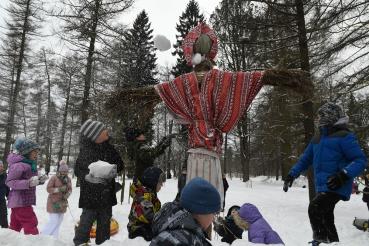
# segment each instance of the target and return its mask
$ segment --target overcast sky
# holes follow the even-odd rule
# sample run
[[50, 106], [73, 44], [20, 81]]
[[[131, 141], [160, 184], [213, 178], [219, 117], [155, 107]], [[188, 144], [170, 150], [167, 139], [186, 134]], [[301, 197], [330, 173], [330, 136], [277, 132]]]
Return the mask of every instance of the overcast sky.
[[[136, 1], [132, 9], [127, 13], [122, 14], [121, 22], [128, 25], [131, 27], [138, 14], [144, 9], [148, 14], [152, 30], [153, 28], [153, 36], [160, 34], [166, 36], [171, 41], [172, 45], [176, 42], [175, 35], [178, 34], [175, 28], [177, 23], [179, 22], [179, 18], [185, 10], [189, 0], [136, 0]], [[207, 20], [218, 4], [219, 4], [220, 0], [198, 0], [200, 11], [204, 15]], [[174, 64], [177, 59], [170, 54], [175, 49], [173, 49], [163, 52], [157, 51], [158, 64], [162, 65], [169, 64]], [[3, 24], [3, 16], [7, 13], [1, 8], [9, 5], [9, 0], [0, 0], [0, 23]]]

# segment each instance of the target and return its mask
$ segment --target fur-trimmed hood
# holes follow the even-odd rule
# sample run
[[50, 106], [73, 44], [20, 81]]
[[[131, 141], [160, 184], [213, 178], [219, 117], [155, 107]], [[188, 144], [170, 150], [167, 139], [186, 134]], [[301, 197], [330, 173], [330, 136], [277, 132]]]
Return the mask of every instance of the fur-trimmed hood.
[[238, 211], [233, 215], [233, 218], [238, 227], [242, 228], [243, 230], [248, 231], [249, 228], [251, 224], [250, 223], [245, 221], [239, 214]]

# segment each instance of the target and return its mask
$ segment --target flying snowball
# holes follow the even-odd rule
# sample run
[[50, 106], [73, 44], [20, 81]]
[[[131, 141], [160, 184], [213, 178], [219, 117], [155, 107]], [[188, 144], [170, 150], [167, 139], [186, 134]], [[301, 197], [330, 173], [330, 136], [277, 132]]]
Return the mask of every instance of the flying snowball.
[[171, 44], [169, 40], [165, 36], [161, 35], [156, 35], [153, 40], [155, 48], [159, 49], [161, 51], [165, 51], [170, 49], [171, 48]]

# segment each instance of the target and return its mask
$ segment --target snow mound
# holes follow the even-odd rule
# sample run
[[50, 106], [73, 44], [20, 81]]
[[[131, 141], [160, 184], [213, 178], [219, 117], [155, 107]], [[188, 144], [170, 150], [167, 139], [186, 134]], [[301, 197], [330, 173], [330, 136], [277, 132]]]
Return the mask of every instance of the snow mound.
[[155, 36], [154, 39], [153, 38], [155, 48], [159, 49], [161, 51], [165, 51], [170, 49], [171, 47], [171, 42], [164, 36], [159, 34]]
[[90, 170], [90, 175], [91, 173], [94, 177], [103, 178], [107, 178], [109, 177], [111, 172], [116, 165], [115, 164], [111, 164], [107, 162], [101, 161], [96, 161], [98, 162], [91, 163], [88, 167]]

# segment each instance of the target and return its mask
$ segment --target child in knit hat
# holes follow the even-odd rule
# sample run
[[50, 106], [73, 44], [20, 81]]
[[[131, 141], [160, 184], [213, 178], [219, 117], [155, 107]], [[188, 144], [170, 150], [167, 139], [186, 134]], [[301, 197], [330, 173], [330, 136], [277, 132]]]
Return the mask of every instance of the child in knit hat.
[[221, 206], [221, 201], [220, 194], [214, 186], [203, 178], [197, 177], [188, 182], [188, 183], [183, 189], [181, 194], [180, 203], [176, 201], [166, 203], [163, 206], [155, 216], [152, 227], [153, 232], [155, 236], [149, 246], [172, 245], [189, 245], [208, 246], [212, 245], [205, 239], [209, 239], [205, 231], [214, 220], [214, 213], [220, 212]]
[[14, 153], [8, 154], [7, 161], [10, 165], [6, 185], [11, 188], [8, 201], [8, 207], [11, 208], [11, 219], [9, 229], [11, 229], [19, 232], [24, 228], [24, 234], [31, 234], [35, 235], [39, 234], [37, 227], [38, 221], [33, 209], [31, 205], [36, 205], [36, 186], [45, 182], [49, 177], [45, 175], [38, 177], [37, 167], [35, 161], [38, 156], [38, 154], [40, 147], [37, 143], [26, 137], [23, 137], [16, 140], [14, 144]]
[[61, 160], [60, 163], [59, 170], [56, 175], [51, 177], [46, 188], [46, 190], [49, 194], [47, 201], [47, 211], [49, 214], [50, 220], [45, 226], [41, 233], [41, 234], [46, 235], [51, 235], [58, 239], [59, 233], [59, 229], [64, 217], [64, 213], [66, 213], [68, 203], [67, 200], [72, 192], [72, 187], [71, 180], [68, 176], [68, 172], [69, 170], [68, 166], [64, 160]]
[[234, 214], [234, 220], [237, 225], [244, 230], [248, 231], [248, 238], [249, 242], [260, 244], [267, 244], [265, 245], [274, 244], [280, 244], [284, 245], [284, 243], [280, 237], [279, 237], [278, 233], [274, 231], [268, 223], [263, 217], [257, 208], [257, 207], [249, 203], [244, 203], [239, 211]]
[[129, 238], [132, 239], [141, 236], [147, 241], [151, 241], [154, 235], [151, 228], [153, 219], [155, 214], [159, 211], [161, 207], [161, 203], [157, 196], [157, 195], [166, 179], [165, 173], [159, 168], [155, 167], [150, 167], [145, 169], [138, 181], [133, 183], [130, 189], [130, 195], [133, 199], [130, 213], [128, 218], [129, 220], [127, 227], [129, 234]]
[[108, 131], [102, 122], [96, 121], [89, 119], [80, 127], [80, 151], [76, 161], [74, 171], [80, 182], [79, 208], [83, 209], [80, 218], [80, 222], [77, 228], [73, 241], [75, 245], [85, 244], [89, 241], [91, 228], [94, 222], [97, 221], [96, 239], [95, 243], [99, 245], [110, 239], [110, 227], [112, 215], [112, 207], [116, 205], [117, 201], [115, 189], [115, 177], [103, 184], [89, 182], [86, 178], [90, 172], [90, 165], [99, 161], [116, 165], [116, 172], [118, 173], [123, 170], [124, 166], [120, 154], [110, 142], [111, 139], [108, 134]]
[[7, 177], [7, 175], [5, 171], [4, 170], [3, 163], [4, 162], [0, 161], [0, 227], [3, 228], [8, 228], [7, 209], [6, 205], [6, 201], [5, 197], [8, 198], [9, 192], [10, 191], [9, 187], [5, 185], [5, 181]]

